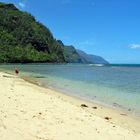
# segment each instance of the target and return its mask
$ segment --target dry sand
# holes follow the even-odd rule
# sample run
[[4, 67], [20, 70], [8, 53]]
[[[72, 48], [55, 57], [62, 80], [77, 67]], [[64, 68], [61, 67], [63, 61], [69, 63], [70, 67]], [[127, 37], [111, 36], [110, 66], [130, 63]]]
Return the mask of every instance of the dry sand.
[[[0, 72], [0, 134], [0, 140], [140, 140], [140, 120], [126, 115], [121, 112], [117, 111], [95, 104], [91, 104], [84, 101], [67, 96], [57, 92], [51, 89], [46, 89], [30, 83], [16, 76]], [[86, 104], [89, 107], [85, 107]], [[80, 105], [83, 104], [83, 107]]]

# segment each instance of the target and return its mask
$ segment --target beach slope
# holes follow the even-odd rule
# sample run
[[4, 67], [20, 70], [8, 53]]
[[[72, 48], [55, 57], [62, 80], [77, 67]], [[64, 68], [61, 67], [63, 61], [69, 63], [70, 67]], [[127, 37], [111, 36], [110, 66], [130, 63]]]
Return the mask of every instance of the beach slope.
[[[91, 107], [85, 105], [85, 103], [81, 106], [83, 102], [72, 98], [64, 95], [55, 91], [51, 89], [47, 89], [34, 84], [28, 82], [16, 76], [0, 72], [0, 133], [0, 140], [104, 140], [140, 140], [139, 125], [137, 123], [137, 130], [128, 127], [124, 127], [119, 124], [113, 122], [112, 118], [108, 118], [111, 116], [111, 111], [109, 115], [110, 116], [103, 116], [107, 118], [99, 117], [95, 111], [99, 109], [95, 107], [91, 109], [94, 111], [90, 111]], [[102, 113], [106, 112], [102, 108]]]

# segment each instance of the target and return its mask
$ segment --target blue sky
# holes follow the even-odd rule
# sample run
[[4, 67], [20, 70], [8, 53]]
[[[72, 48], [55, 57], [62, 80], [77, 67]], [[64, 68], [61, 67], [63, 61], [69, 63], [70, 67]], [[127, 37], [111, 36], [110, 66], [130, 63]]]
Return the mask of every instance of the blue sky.
[[77, 48], [83, 50], [88, 53], [93, 54], [99, 55], [105, 58], [111, 63], [140, 63], [140, 0], [0, 0], [0, 1], [5, 2], [15, 3], [17, 7], [24, 11], [26, 11], [34, 15], [37, 20], [41, 22], [49, 28], [53, 34], [55, 38], [60, 39], [67, 45], [73, 45]]

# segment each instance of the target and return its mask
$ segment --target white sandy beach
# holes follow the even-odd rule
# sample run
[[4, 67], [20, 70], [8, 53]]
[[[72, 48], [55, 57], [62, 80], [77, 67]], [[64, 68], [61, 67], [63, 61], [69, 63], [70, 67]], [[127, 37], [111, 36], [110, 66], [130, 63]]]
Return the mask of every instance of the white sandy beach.
[[[22, 79], [16, 76], [0, 72], [0, 127], [0, 140], [140, 140], [140, 119], [133, 118], [122, 112], [117, 111], [95, 104], [87, 103], [84, 101], [67, 96], [57, 92], [51, 89], [47, 89], [25, 81]], [[81, 107], [81, 104], [85, 104], [89, 107]], [[107, 116], [109, 120], [105, 119]]]

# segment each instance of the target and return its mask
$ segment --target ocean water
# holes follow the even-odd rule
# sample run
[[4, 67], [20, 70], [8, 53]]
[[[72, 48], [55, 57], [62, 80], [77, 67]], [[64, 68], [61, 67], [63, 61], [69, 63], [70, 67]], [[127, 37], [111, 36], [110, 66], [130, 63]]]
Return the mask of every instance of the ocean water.
[[140, 65], [111, 65], [105, 66], [99, 65], [77, 64], [65, 64], [61, 65], [53, 64], [28, 64], [24, 65], [0, 65], [0, 69], [10, 72], [14, 72], [15, 67], [19, 68], [20, 70], [20, 75], [23, 76], [28, 76], [38, 81], [43, 84], [69, 95], [79, 97], [83, 99], [87, 100], [91, 102], [95, 102], [112, 107], [117, 109], [121, 109], [129, 112], [134, 115], [139, 116], [140, 116]]

